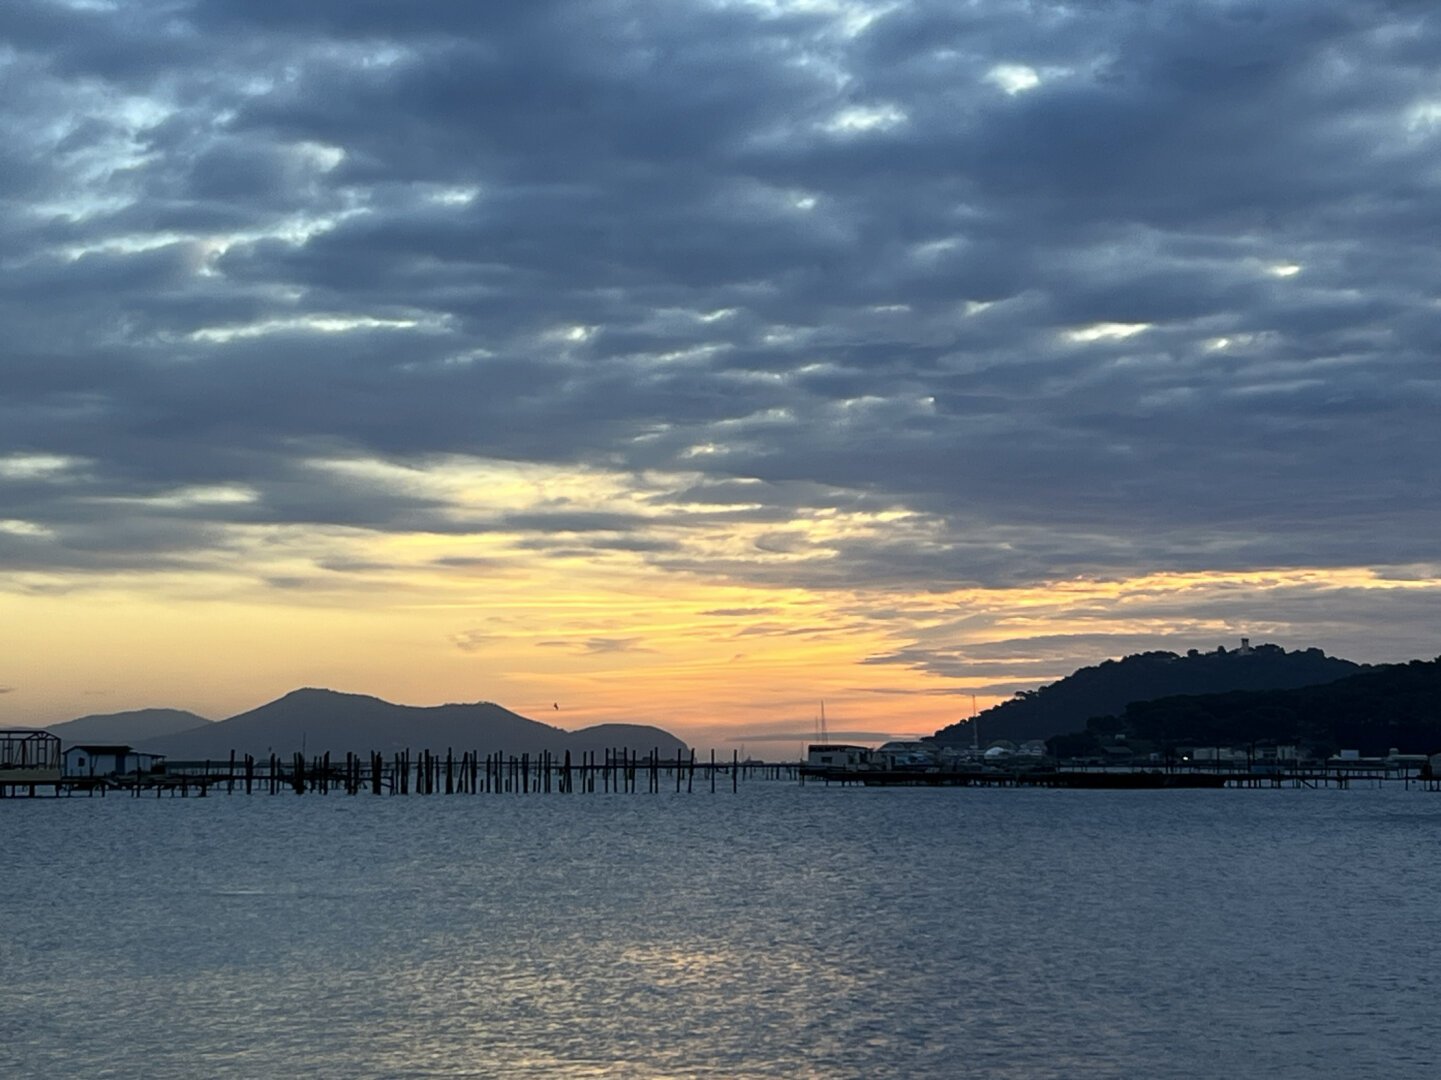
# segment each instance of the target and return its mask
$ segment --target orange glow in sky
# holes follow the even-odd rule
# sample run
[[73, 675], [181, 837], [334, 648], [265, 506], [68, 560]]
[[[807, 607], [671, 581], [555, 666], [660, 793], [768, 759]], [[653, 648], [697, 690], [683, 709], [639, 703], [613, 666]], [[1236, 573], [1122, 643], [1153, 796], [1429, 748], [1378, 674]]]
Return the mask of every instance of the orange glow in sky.
[[[1128, 649], [1084, 644], [1088, 635], [1207, 648], [1245, 636], [1301, 647], [1283, 613], [1286, 604], [1378, 590], [1436, 591], [1430, 578], [1387, 580], [1371, 570], [1156, 574], [1123, 581], [1071, 580], [1028, 588], [974, 588], [947, 592], [800, 588], [740, 581], [733, 561], [717, 573], [667, 571], [630, 552], [536, 555], [505, 536], [310, 532], [298, 529], [239, 532], [244, 558], [208, 559], [194, 570], [64, 579], [24, 576], [0, 597], [6, 664], [0, 721], [9, 725], [57, 723], [79, 715], [145, 707], [182, 707], [219, 720], [303, 686], [321, 686], [411, 704], [490, 700], [533, 718], [571, 728], [604, 722], [656, 723], [701, 747], [727, 749], [753, 739], [752, 753], [790, 753], [795, 744], [773, 736], [813, 732], [823, 701], [830, 730], [881, 737], [927, 734], [992, 702]], [[824, 558], [826, 535], [871, 525], [833, 520], [793, 527], [812, 539], [804, 557]], [[689, 538], [696, 551], [734, 553], [746, 539], [734, 529]], [[1263, 611], [1276, 607], [1275, 619], [1237, 621], [1228, 611]]]

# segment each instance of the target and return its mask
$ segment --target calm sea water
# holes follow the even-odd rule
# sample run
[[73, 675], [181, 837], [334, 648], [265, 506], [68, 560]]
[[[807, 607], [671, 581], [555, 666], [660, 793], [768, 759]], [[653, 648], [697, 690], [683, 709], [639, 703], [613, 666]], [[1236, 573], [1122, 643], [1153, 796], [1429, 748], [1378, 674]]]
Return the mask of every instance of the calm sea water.
[[1103, 792], [806, 788], [752, 781], [737, 794], [410, 797], [318, 796], [0, 801], [0, 1077], [542, 1076], [817, 1077], [1351, 1077], [1419, 1075], [1431, 1069], [1441, 1037], [1436, 954], [1441, 935], [1441, 795], [1396, 791]]

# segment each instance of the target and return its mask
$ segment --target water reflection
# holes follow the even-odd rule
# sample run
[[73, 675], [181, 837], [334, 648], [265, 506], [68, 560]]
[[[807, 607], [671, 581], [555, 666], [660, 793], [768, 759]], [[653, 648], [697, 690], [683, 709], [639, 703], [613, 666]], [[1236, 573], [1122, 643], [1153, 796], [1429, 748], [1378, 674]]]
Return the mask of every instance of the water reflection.
[[757, 784], [738, 795], [392, 799], [18, 800], [3, 807], [14, 860], [0, 899], [5, 925], [27, 929], [1, 936], [0, 1075], [793, 1076], [1349, 1076], [1418, 1069], [1438, 1034], [1424, 945], [1440, 930], [1431, 842], [1441, 803], [1420, 792], [1120, 792], [836, 790]]

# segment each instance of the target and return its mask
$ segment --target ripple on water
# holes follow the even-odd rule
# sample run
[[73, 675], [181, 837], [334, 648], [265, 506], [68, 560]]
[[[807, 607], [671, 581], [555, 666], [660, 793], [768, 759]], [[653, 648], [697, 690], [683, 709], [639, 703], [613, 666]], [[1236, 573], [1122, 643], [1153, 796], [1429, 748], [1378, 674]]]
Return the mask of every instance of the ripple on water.
[[833, 789], [754, 783], [737, 795], [344, 798], [74, 799], [0, 804], [8, 839], [0, 944], [0, 1076], [191, 1076], [338, 1075], [1215, 1077], [1396, 1075], [1422, 1067], [1441, 1033], [1427, 951], [1441, 929], [1434, 837], [1441, 801], [1419, 792], [1093, 792]]

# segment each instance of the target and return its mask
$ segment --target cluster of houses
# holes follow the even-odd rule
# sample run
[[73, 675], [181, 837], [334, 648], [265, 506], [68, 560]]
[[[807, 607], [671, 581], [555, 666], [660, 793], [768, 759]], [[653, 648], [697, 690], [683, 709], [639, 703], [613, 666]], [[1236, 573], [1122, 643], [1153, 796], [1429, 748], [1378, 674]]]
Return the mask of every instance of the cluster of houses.
[[[999, 740], [986, 748], [938, 746], [926, 741], [897, 741], [874, 748], [852, 744], [818, 743], [809, 745], [805, 767], [818, 773], [841, 771], [954, 771], [987, 766], [1022, 767], [1040, 762], [1047, 754], [1044, 742], [1036, 739], [1018, 744]], [[1343, 750], [1323, 762], [1308, 758], [1297, 745], [1266, 747], [1186, 747], [1175, 754], [1173, 762], [1223, 769], [1267, 769], [1323, 766], [1345, 768], [1379, 767], [1395, 770], [1427, 770], [1441, 778], [1441, 755], [1402, 754], [1393, 748], [1385, 757], [1362, 757], [1357, 750]], [[1160, 754], [1135, 755], [1123, 745], [1103, 747], [1108, 754], [1087, 764], [1153, 767], [1164, 763]]]
[[805, 765], [810, 769], [858, 771], [875, 770], [892, 771], [937, 769], [947, 771], [990, 764], [1038, 762], [1046, 753], [1044, 741], [1032, 740], [1018, 744], [1002, 740], [986, 748], [941, 746], [926, 741], [892, 740], [874, 748], [851, 744], [829, 743], [810, 744]]

